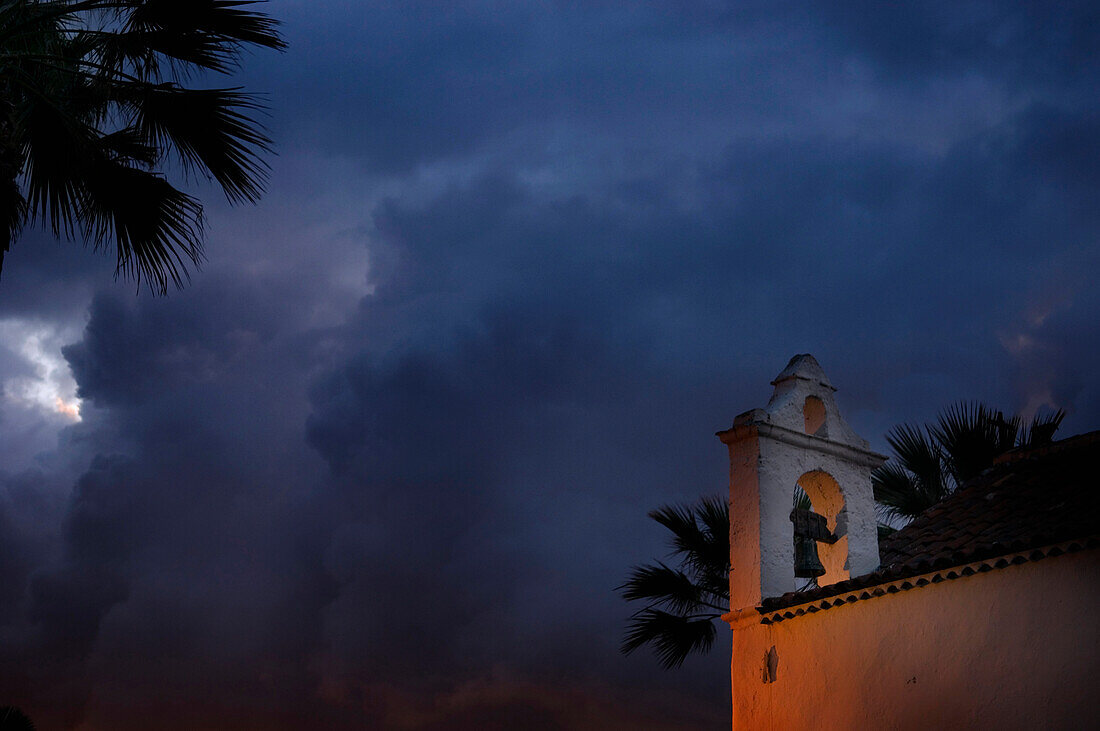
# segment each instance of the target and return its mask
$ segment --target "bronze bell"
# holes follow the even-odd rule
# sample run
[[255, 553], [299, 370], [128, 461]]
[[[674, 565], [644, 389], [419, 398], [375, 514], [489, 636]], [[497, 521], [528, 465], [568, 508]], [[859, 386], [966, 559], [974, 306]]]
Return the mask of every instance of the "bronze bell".
[[816, 542], [812, 539], [799, 536], [796, 536], [794, 541], [795, 555], [795, 577], [800, 578], [815, 578], [826, 574], [826, 569], [820, 561]]
[[825, 517], [809, 510], [794, 508], [789, 516], [794, 526], [795, 574], [796, 578], [814, 578], [824, 575], [826, 571], [819, 558], [817, 542], [835, 543], [838, 539], [827, 527], [827, 521]]

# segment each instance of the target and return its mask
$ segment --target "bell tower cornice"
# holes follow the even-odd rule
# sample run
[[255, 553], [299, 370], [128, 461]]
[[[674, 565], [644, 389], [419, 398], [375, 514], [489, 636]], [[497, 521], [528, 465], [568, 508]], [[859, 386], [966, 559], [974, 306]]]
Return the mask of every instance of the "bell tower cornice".
[[766, 438], [781, 442], [802, 449], [812, 450], [839, 457], [874, 468], [884, 463], [887, 457], [871, 450], [836, 442], [802, 433], [764, 421], [753, 421], [748, 423], [736, 424], [728, 430], [716, 432], [716, 436], [725, 444], [732, 445], [742, 440], [756, 438]]

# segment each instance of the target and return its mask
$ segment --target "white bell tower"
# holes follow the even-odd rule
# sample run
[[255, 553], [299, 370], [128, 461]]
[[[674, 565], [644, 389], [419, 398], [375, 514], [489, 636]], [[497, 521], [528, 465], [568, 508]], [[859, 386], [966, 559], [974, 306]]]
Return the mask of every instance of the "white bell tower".
[[870, 473], [887, 459], [869, 449], [868, 442], [856, 435], [841, 417], [834, 398], [835, 389], [811, 354], [795, 355], [773, 382], [774, 391], [766, 407], [745, 412], [736, 418], [731, 429], [717, 434], [728, 447], [730, 460], [730, 491], [731, 553], [730, 598], [732, 611], [759, 606], [761, 599], [779, 596], [797, 588], [794, 570], [794, 529], [791, 516], [796, 484], [810, 496], [814, 512], [824, 516], [837, 542], [817, 544], [825, 574], [818, 579], [822, 586], [877, 570], [879, 563], [877, 525]]

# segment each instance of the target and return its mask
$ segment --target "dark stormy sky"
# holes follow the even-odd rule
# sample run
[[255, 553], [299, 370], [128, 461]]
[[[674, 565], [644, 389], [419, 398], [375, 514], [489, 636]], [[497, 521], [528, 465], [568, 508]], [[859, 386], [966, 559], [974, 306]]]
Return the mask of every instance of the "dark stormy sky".
[[667, 673], [645, 652], [625, 659], [616, 652], [628, 608], [613, 592], [631, 564], [664, 554], [664, 536], [645, 511], [725, 489], [725, 452], [712, 433], [768, 397], [770, 380], [794, 353], [813, 352], [832, 378], [849, 422], [879, 449], [890, 425], [927, 419], [956, 398], [978, 398], [1006, 409], [1066, 408], [1063, 436], [1099, 428], [1100, 272], [1100, 6], [1086, 2], [657, 2], [273, 1], [266, 8], [283, 22], [290, 51], [250, 55], [238, 82], [268, 95], [276, 148], [268, 196], [256, 207], [229, 208], [207, 187], [209, 260], [187, 289], [159, 299], [112, 278], [112, 261], [30, 231], [6, 259], [0, 288], [0, 696], [29, 710], [43, 728], [279, 729], [722, 728], [728, 717], [728, 636], [712, 654]]

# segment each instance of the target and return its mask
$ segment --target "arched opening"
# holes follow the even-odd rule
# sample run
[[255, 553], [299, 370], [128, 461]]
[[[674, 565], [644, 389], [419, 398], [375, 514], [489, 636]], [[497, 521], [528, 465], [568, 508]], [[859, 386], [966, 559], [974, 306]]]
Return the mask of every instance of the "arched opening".
[[808, 498], [812, 511], [824, 517], [827, 528], [839, 539], [834, 543], [816, 542], [819, 560], [825, 569], [825, 574], [817, 578], [817, 585], [824, 586], [848, 579], [849, 575], [847, 563], [848, 555], [847, 517], [845, 509], [845, 502], [839, 485], [833, 477], [824, 471], [816, 470], [804, 474], [798, 479], [794, 499], [798, 501], [800, 491]]
[[825, 406], [822, 400], [815, 396], [808, 396], [805, 400], [803, 408], [805, 433], [818, 436], [827, 436], [824, 430], [826, 419], [826, 411]]

